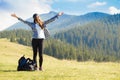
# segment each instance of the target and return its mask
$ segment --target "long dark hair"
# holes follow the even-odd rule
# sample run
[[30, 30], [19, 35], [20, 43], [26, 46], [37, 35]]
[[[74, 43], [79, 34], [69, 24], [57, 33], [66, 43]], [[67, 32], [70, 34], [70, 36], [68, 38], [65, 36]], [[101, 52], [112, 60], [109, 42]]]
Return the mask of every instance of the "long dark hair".
[[[36, 13], [34, 14], [33, 15], [34, 22], [36, 25], [36, 16], [38, 16], [38, 14]], [[43, 23], [42, 21], [42, 26], [40, 23], [39, 25], [41, 28], [42, 30], [44, 28]]]
[[36, 23], [35, 18], [36, 20], [36, 16], [39, 14], [36, 13], [32, 15], [34, 16], [33, 17], [34, 21], [32, 22]]

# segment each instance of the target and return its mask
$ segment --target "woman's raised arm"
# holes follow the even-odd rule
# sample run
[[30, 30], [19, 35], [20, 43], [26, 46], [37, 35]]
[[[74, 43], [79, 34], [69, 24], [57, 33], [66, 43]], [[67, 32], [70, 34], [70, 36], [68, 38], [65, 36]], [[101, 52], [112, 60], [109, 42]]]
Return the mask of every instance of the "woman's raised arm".
[[59, 12], [58, 14], [51, 18], [46, 21], [44, 21], [44, 24], [47, 24], [51, 22], [55, 21], [55, 19], [59, 18], [57, 17], [63, 15], [63, 12]]
[[19, 17], [14, 13], [15, 14], [11, 14], [11, 16], [16, 18], [22, 22], [30, 26], [30, 28], [32, 24], [31, 23], [31, 22], [26, 21]]
[[18, 17], [15, 13], [10, 15], [13, 17], [18, 18]]

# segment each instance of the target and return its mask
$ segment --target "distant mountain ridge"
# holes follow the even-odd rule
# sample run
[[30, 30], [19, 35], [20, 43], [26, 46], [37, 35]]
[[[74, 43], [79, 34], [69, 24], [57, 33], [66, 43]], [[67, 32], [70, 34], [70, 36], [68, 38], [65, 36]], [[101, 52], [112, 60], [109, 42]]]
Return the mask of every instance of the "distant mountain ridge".
[[[69, 15], [65, 14], [59, 17], [60, 18], [55, 21], [47, 25], [48, 29], [52, 32], [51, 33], [57, 32], [59, 29], [59, 31], [63, 29], [74, 27], [77, 25], [82, 25], [90, 22], [104, 17], [109, 16], [109, 14], [98, 12], [93, 12], [89, 13], [86, 13], [88, 14], [78, 16], [74, 15]], [[25, 24], [21, 22], [19, 22], [15, 24], [6, 29], [7, 30], [20, 29], [31, 30], [30, 27], [29, 27]], [[43, 21], [44, 21], [56, 15], [57, 13], [52, 11], [50, 12], [45, 14], [41, 14], [40, 16]], [[27, 18], [27, 21], [31, 21], [32, 23], [33, 20], [31, 16], [28, 20]], [[22, 19], [22, 16], [21, 17]]]

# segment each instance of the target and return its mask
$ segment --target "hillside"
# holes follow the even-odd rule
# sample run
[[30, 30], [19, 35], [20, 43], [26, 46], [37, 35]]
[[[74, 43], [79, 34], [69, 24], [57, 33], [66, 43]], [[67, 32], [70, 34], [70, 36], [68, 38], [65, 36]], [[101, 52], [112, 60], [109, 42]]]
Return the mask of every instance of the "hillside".
[[[74, 46], [74, 44], [70, 44], [70, 43], [65, 41], [65, 39], [68, 37], [64, 38], [63, 39], [63, 40], [56, 39], [52, 38], [48, 38], [50, 39], [44, 41], [45, 45], [44, 43], [44, 50], [45, 54], [49, 55], [56, 58], [61, 59], [73, 60], [82, 61], [96, 61], [98, 62], [105, 61], [103, 62], [108, 61], [118, 61], [120, 60], [119, 57], [112, 53], [113, 54], [106, 54], [105, 55], [104, 50], [95, 48], [96, 47], [90, 48], [88, 47], [90, 46], [81, 45], [78, 47]], [[12, 42], [18, 43], [23, 45], [30, 46], [31, 46], [31, 34], [32, 32], [27, 30], [23, 30], [19, 29], [21, 30], [13, 30], [0, 32], [0, 38], [6, 38]], [[71, 38], [68, 40], [71, 40], [72, 36]], [[78, 28], [77, 30], [79, 30]], [[79, 39], [79, 36], [78, 37]]]
[[[8, 40], [9, 39], [4, 38], [2, 39], [0, 39], [0, 55], [1, 55], [0, 59], [1, 59], [0, 63], [2, 63], [3, 64], [7, 62], [7, 63], [12, 63], [17, 65], [17, 62], [20, 57], [24, 55], [27, 57], [33, 58], [32, 57], [32, 48], [27, 46], [21, 45], [17, 43], [13, 43]], [[57, 59], [51, 57], [46, 55], [43, 56], [45, 57], [48, 62], [49, 59], [50, 62], [56, 60], [57, 62]], [[10, 62], [9, 61], [10, 58]]]
[[43, 63], [44, 70], [43, 72], [39, 71], [27, 72], [23, 71], [19, 72], [16, 71], [17, 63], [18, 59], [24, 54], [27, 56], [25, 57], [31, 57], [32, 55], [31, 48], [26, 46], [21, 45], [14, 43], [9, 42], [7, 39], [0, 39], [0, 73], [0, 80], [34, 80], [97, 80], [95, 79], [100, 80], [120, 80], [120, 64], [118, 63], [114, 63], [108, 62], [110, 63], [105, 63], [87, 62], [78, 62], [74, 61], [60, 60], [50, 57], [46, 55], [44, 55], [44, 65]]

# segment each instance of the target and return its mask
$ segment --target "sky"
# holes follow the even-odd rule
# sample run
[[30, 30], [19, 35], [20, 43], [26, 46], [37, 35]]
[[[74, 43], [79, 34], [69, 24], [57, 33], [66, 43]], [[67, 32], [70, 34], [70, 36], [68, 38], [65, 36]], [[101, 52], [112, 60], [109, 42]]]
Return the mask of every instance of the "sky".
[[101, 12], [111, 14], [115, 14], [120, 13], [120, 0], [0, 0], [0, 31], [5, 29], [10, 26], [16, 23], [17, 21], [18, 23], [18, 20], [12, 17], [11, 16], [12, 13], [16, 13], [17, 15], [18, 16], [24, 19], [30, 18], [35, 13], [41, 14], [51, 12], [49, 11], [64, 12], [65, 14], [76, 15], [81, 15], [91, 12]]

